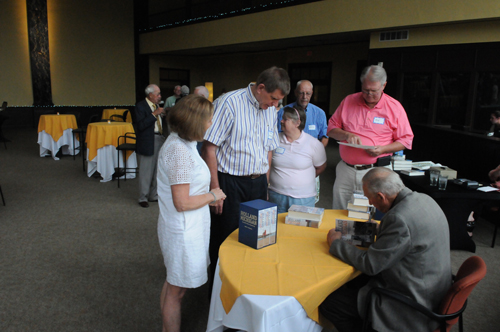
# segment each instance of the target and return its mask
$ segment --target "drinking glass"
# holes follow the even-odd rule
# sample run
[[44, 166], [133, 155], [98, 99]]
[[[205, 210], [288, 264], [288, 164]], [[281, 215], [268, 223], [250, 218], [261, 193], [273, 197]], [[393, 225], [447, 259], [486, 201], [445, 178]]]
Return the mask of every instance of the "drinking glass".
[[439, 178], [440, 171], [436, 170], [430, 170], [430, 186], [437, 186], [438, 182], [438, 178]]
[[438, 189], [441, 190], [446, 190], [447, 182], [448, 180], [448, 176], [446, 176], [440, 175], [438, 179]]

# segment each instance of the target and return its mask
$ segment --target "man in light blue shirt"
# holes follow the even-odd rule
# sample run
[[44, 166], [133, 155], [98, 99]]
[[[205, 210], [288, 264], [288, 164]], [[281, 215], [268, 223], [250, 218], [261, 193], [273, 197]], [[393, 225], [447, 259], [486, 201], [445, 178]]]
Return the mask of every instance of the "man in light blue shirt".
[[[313, 92], [313, 84], [307, 80], [302, 80], [298, 82], [294, 93], [296, 97], [296, 102], [286, 105], [293, 108], [297, 105], [301, 107], [306, 113], [306, 123], [303, 131], [320, 140], [326, 148], [329, 139], [327, 135], [327, 122], [325, 112], [320, 108], [310, 103]], [[282, 133], [281, 126], [281, 121], [283, 114], [283, 109], [282, 107], [278, 113], [278, 131]]]
[[174, 93], [174, 95], [167, 98], [165, 102], [165, 106], [163, 107], [173, 107], [175, 104], [178, 98], [180, 98], [181, 94], [181, 87], [182, 86], [179, 85], [175, 86], [173, 91]]

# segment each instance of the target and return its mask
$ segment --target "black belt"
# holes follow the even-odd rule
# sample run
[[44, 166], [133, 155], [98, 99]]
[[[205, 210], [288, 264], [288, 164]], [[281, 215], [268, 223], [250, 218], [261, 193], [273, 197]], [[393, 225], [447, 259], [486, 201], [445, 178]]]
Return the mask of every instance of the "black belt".
[[266, 174], [258, 174], [246, 175], [240, 176], [236, 175], [232, 175], [228, 173], [224, 173], [220, 172], [218, 173], [234, 177], [243, 178], [248, 178], [253, 180], [254, 179], [260, 178], [262, 176]]
[[256, 179], [262, 176], [263, 175], [265, 174], [251, 174], [253, 175], [241, 176], [241, 177], [253, 179]]
[[350, 167], [354, 168], [356, 170], [364, 170], [369, 169], [375, 167], [375, 165], [373, 164], [369, 164], [363, 165], [359, 164], [357, 165], [353, 165], [349, 164], [344, 161], [345, 164]]
[[158, 135], [162, 135], [162, 133], [156, 132], [153, 134]]

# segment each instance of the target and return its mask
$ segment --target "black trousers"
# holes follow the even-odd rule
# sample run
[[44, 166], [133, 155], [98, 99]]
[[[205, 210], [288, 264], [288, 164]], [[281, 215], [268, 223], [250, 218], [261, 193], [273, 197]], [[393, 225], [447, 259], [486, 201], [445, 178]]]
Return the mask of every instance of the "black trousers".
[[[329, 295], [319, 307], [321, 314], [331, 322], [339, 332], [362, 332], [364, 322], [358, 311], [357, 305], [358, 303], [357, 298], [360, 287], [361, 289], [368, 282], [370, 277], [363, 274], [347, 283]], [[375, 330], [369, 329], [370, 332]]]
[[264, 174], [254, 179], [249, 177], [233, 176], [226, 173], [218, 172], [219, 186], [226, 195], [223, 205], [223, 210], [221, 216], [211, 212], [211, 226], [209, 251], [211, 263], [209, 280], [210, 284], [210, 294], [213, 282], [213, 278], [215, 271], [218, 258], [219, 247], [230, 234], [239, 227], [239, 213], [240, 203], [258, 199], [267, 200], [267, 190], [268, 186], [266, 174]]

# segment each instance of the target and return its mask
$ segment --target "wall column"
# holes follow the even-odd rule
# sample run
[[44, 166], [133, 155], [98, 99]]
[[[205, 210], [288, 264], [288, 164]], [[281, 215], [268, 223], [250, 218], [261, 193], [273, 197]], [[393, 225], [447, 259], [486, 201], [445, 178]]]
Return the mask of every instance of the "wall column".
[[27, 0], [27, 15], [30, 59], [33, 94], [33, 106], [53, 106], [51, 86], [50, 64], [48, 30], [47, 7], [47, 0]]

